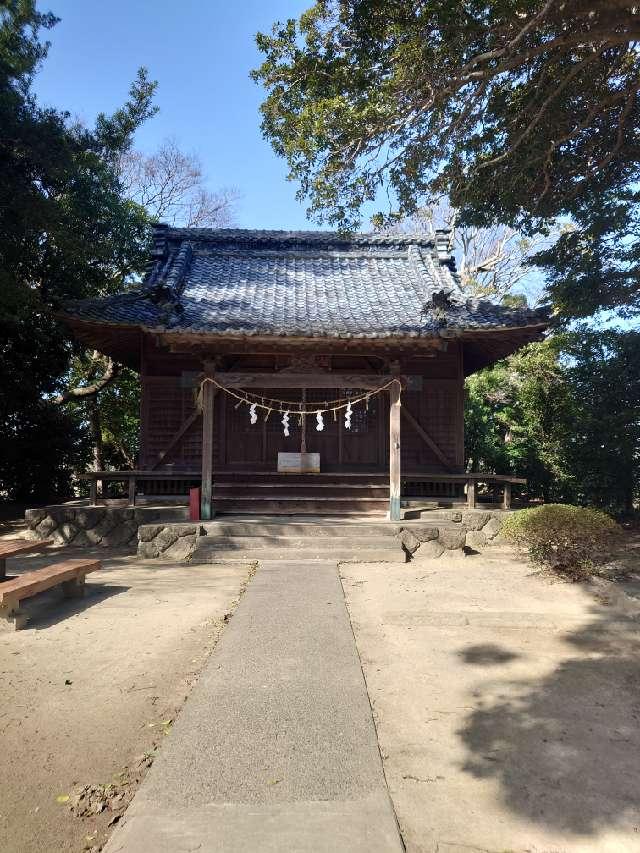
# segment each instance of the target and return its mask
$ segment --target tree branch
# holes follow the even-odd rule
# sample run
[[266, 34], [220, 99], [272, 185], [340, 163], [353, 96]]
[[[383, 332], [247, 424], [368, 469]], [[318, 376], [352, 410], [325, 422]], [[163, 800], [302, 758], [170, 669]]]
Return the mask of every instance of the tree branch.
[[122, 369], [120, 365], [113, 362], [112, 358], [108, 358], [106, 367], [102, 377], [90, 385], [68, 389], [61, 394], [54, 398], [53, 402], [57, 404], [64, 404], [68, 402], [90, 398], [94, 398], [98, 393], [112, 383], [119, 375]]

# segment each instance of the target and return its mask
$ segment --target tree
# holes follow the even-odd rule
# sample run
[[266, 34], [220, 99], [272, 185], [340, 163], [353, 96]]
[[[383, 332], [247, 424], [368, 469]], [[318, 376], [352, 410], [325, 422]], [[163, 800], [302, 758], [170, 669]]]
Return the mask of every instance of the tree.
[[551, 245], [558, 236], [555, 232], [525, 236], [513, 229], [498, 225], [485, 228], [458, 225], [458, 212], [446, 203], [440, 202], [431, 206], [421, 208], [413, 215], [391, 225], [380, 224], [380, 230], [385, 233], [425, 233], [434, 237], [440, 228], [449, 232], [449, 249], [453, 251], [462, 287], [470, 291], [473, 295], [502, 299], [519, 289], [527, 291], [530, 300], [524, 299], [524, 304], [538, 301], [541, 293], [541, 285], [531, 265], [533, 255]]
[[55, 26], [56, 17], [38, 12], [32, 0], [17, 0], [4, 4], [0, 24], [0, 352], [3, 370], [3, 388], [0, 397], [0, 493], [3, 497], [44, 499], [68, 490], [71, 465], [78, 463], [86, 449], [80, 440], [81, 424], [73, 412], [61, 411], [53, 400], [61, 391], [70, 356], [78, 349], [52, 315], [65, 299], [113, 292], [130, 270], [143, 269], [149, 221], [141, 208], [124, 196], [118, 173], [119, 158], [130, 146], [134, 132], [154, 111], [152, 100], [155, 86], [141, 69], [131, 88], [128, 102], [111, 116], [100, 114], [91, 130], [72, 122], [68, 114], [38, 106], [30, 88], [33, 76], [46, 55], [48, 44], [40, 40], [40, 32]]
[[[485, 3], [438, 0], [320, 0], [299, 18], [275, 25], [271, 35], [258, 34], [257, 42], [266, 59], [253, 77], [264, 84], [268, 94], [262, 106], [263, 130], [276, 152], [288, 160], [291, 178], [300, 182], [300, 196], [310, 199], [310, 212], [346, 229], [359, 225], [363, 203], [374, 201], [383, 187], [392, 199], [391, 218], [414, 213], [423, 202], [445, 195], [460, 212], [460, 224], [484, 227], [497, 223], [531, 234], [559, 217], [569, 217], [577, 227], [543, 255], [544, 266], [552, 271], [552, 294], [568, 316], [584, 316], [601, 307], [640, 311], [639, 269], [635, 189], [639, 176], [640, 85], [639, 20], [634, 4], [622, 0], [527, 0], [491, 0]], [[588, 276], [573, 251], [581, 236], [587, 252], [596, 258], [595, 270]], [[567, 288], [561, 276], [573, 267]]]
[[[128, 148], [121, 152], [118, 163], [118, 171], [124, 197], [131, 199], [149, 222], [163, 220], [180, 227], [229, 227], [233, 224], [238, 193], [230, 188], [213, 192], [206, 188], [202, 165], [197, 155], [181, 152], [174, 140], [166, 140], [154, 154], [150, 155]], [[140, 398], [139, 383], [132, 372], [113, 362], [111, 358], [96, 351], [79, 351], [72, 360], [66, 382], [67, 389], [54, 399], [60, 405], [73, 403], [76, 415], [91, 436], [93, 469], [98, 471], [112, 465], [118, 468], [136, 468]], [[121, 271], [121, 278], [125, 279], [140, 270]]]
[[579, 502], [593, 504], [612, 511], [631, 513], [640, 499], [640, 332], [611, 329], [597, 331], [584, 327], [564, 337], [563, 356], [566, 360], [566, 375], [575, 402], [576, 416], [567, 451], [568, 461], [575, 474]]
[[616, 513], [631, 512], [640, 497], [640, 332], [610, 329], [599, 332], [584, 326], [541, 343], [530, 344], [518, 353], [468, 379], [465, 416], [468, 463], [473, 470], [513, 471], [527, 477], [530, 495], [544, 500], [594, 505]]
[[167, 221], [172, 225], [182, 227], [206, 227], [221, 228], [233, 226], [235, 218], [235, 206], [239, 196], [237, 190], [225, 188], [215, 191], [208, 190], [205, 185], [203, 167], [197, 155], [182, 152], [174, 139], [166, 139], [154, 154], [146, 155], [139, 151], [131, 150], [124, 151], [120, 161], [120, 175], [126, 195], [142, 207], [153, 221]]
[[556, 337], [542, 343], [530, 344], [517, 353], [468, 379], [465, 409], [465, 439], [468, 464], [473, 471], [513, 472], [527, 478], [529, 494], [547, 500], [571, 500], [575, 493], [575, 475], [568, 461], [566, 449], [575, 426], [575, 405], [560, 358], [560, 339]]

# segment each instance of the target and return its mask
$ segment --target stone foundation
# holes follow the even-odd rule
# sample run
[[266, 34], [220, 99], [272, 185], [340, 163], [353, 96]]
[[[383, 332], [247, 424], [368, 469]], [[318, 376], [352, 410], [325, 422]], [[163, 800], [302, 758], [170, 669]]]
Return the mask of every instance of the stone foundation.
[[168, 523], [186, 520], [188, 511], [186, 507], [156, 508], [142, 507], [138, 508], [126, 507], [100, 506], [75, 507], [67, 505], [58, 505], [35, 509], [30, 509], [25, 512], [25, 519], [27, 527], [27, 538], [36, 540], [53, 539], [55, 544], [76, 547], [101, 546], [106, 547], [129, 546], [134, 550], [137, 544], [139, 528], [152, 522], [162, 521], [163, 526]]
[[411, 559], [432, 559], [440, 557], [447, 552], [456, 552], [462, 555], [469, 550], [478, 551], [490, 544], [498, 535], [503, 525], [499, 513], [474, 510], [450, 512], [447, 527], [432, 525], [414, 525], [399, 528], [397, 535]]

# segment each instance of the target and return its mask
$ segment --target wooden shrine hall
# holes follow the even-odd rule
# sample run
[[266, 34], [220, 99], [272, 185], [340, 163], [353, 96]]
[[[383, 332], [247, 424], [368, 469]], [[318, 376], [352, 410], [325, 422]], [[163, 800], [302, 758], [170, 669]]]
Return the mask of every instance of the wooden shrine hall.
[[201, 518], [220, 512], [344, 514], [388, 513], [390, 519], [400, 519], [400, 501], [406, 494], [463, 496], [474, 506], [476, 481], [503, 482], [505, 506], [512, 477], [466, 475], [464, 464], [463, 378], [541, 337], [549, 319], [543, 311], [509, 308], [470, 296], [461, 289], [445, 231], [428, 236], [232, 230], [180, 229], [159, 225], [154, 228], [152, 255], [143, 284], [109, 297], [68, 303], [61, 316], [81, 341], [139, 372], [141, 384], [140, 453], [136, 472], [92, 472], [95, 502], [95, 480], [128, 480], [130, 503], [143, 495], [185, 495], [190, 486], [201, 485]]

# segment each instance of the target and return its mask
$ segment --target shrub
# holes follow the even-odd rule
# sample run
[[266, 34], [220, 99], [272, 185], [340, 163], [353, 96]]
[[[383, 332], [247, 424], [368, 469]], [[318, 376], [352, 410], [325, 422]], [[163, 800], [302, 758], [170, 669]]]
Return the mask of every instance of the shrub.
[[619, 528], [615, 521], [603, 511], [563, 504], [547, 504], [538, 507], [516, 511], [505, 520], [501, 531], [506, 539], [527, 550], [531, 559], [538, 564], [578, 579], [597, 573], [597, 569]]

